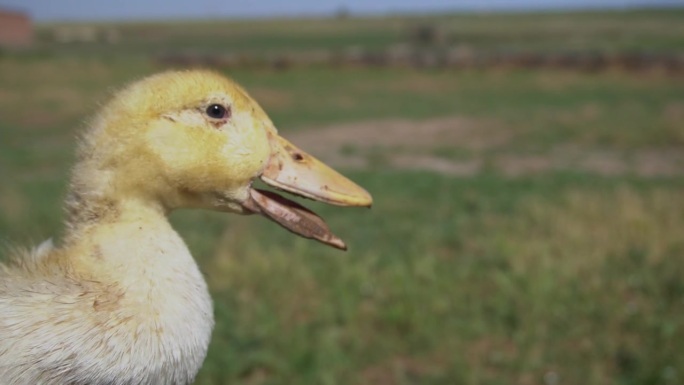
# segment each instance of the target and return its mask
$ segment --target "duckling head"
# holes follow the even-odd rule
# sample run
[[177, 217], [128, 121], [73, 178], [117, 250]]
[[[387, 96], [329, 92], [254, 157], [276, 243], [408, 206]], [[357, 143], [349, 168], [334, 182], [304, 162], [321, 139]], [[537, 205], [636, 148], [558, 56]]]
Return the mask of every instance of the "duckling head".
[[264, 111], [239, 85], [224, 76], [209, 71], [183, 71], [158, 74], [132, 84], [115, 95], [96, 117], [81, 141], [67, 205], [70, 212], [92, 211], [85, 202], [104, 202], [110, 206], [133, 201], [156, 206], [166, 211], [183, 207], [205, 208], [242, 214], [261, 214], [300, 236], [315, 239], [337, 248], [345, 249], [344, 243], [330, 231], [322, 219], [302, 206], [273, 192], [253, 188], [253, 181], [258, 178], [278, 189], [308, 198], [342, 206], [370, 206], [372, 198], [365, 190], [278, 135], [276, 128]]

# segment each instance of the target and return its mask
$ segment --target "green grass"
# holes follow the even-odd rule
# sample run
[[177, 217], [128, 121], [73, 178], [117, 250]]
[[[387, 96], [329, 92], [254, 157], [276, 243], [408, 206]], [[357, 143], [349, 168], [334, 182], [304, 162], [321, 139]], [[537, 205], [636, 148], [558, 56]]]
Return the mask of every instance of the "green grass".
[[[680, 172], [668, 177], [627, 172], [605, 177], [591, 169], [548, 170], [511, 177], [492, 165], [466, 178], [390, 167], [394, 154], [417, 152], [409, 143], [396, 148], [377, 145], [370, 149], [371, 168], [364, 170], [342, 170], [374, 194], [374, 209], [342, 209], [308, 202], [351, 247], [345, 254], [293, 236], [265, 219], [186, 210], [173, 213], [172, 222], [186, 240], [207, 277], [215, 303], [217, 322], [208, 356], [196, 384], [537, 384], [679, 384], [684, 378], [684, 284], [684, 178]], [[305, 129], [340, 123], [401, 119], [418, 121], [457, 116], [506, 139], [484, 149], [472, 148], [467, 141], [439, 143], [423, 151], [442, 159], [461, 161], [480, 158], [493, 163], [500, 157], [549, 155], [570, 147], [580, 159], [586, 152], [617, 153], [629, 160], [651, 153], [684, 153], [684, 79], [661, 74], [577, 73], [562, 71], [431, 71], [315, 68], [286, 71], [242, 70], [232, 73], [263, 105], [285, 136]], [[61, 232], [61, 203], [78, 130], [109, 93], [136, 78], [160, 70], [141, 52], [195, 46], [190, 40], [175, 45], [164, 39], [156, 42], [141, 40], [139, 52], [126, 45], [99, 53], [84, 47], [61, 50], [42, 47], [29, 53], [0, 56], [0, 243], [35, 243]], [[577, 42], [599, 49], [618, 35], [617, 47], [639, 44], [665, 50], [679, 44], [682, 12], [638, 12], [614, 14], [447, 16], [429, 19], [489, 47], [502, 47], [514, 40], [530, 49], [550, 49], [557, 37], [540, 34], [554, 28], [565, 33], [579, 24]], [[372, 20], [233, 22], [225, 38], [253, 42], [263, 50], [283, 39], [293, 39], [285, 46], [311, 47], [375, 33], [377, 41], [395, 39], [405, 26], [428, 19], [388, 19], [379, 24]], [[167, 36], [188, 26], [171, 24], [128, 24], [131, 31]], [[193, 36], [224, 28], [217, 23], [200, 23]], [[365, 150], [348, 144], [340, 153], [363, 156]], [[526, 37], [540, 33], [539, 42]]]
[[[351, 251], [345, 255], [287, 236], [267, 222], [231, 219], [212, 258], [202, 260], [216, 293], [219, 323], [209, 359], [198, 383], [248, 382], [258, 377], [266, 383], [378, 383], [436, 383], [540, 382], [551, 371], [569, 383], [677, 383], [672, 377], [684, 363], [679, 353], [682, 328], [681, 302], [684, 297], [681, 230], [684, 225], [684, 207], [678, 198], [684, 190], [682, 181], [607, 180], [575, 175], [505, 180], [491, 175], [462, 180], [402, 172], [354, 175], [375, 194], [377, 205], [369, 212], [344, 213], [333, 209], [320, 210], [335, 229], [349, 240]], [[191, 238], [205, 231], [179, 219], [175, 223]], [[245, 236], [268, 239], [244, 241]]]

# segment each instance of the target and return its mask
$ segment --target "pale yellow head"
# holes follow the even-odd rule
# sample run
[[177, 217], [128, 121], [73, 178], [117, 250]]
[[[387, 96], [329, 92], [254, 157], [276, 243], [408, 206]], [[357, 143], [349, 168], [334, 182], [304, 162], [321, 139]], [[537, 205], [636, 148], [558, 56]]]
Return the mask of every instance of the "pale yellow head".
[[199, 207], [241, 213], [259, 213], [300, 235], [314, 238], [341, 248], [342, 242], [332, 236], [322, 220], [293, 202], [252, 188], [252, 181], [258, 177], [277, 188], [332, 204], [351, 206], [369, 206], [372, 198], [366, 191], [279, 136], [272, 122], [258, 104], [237, 84], [224, 76], [208, 71], [184, 71], [158, 74], [134, 83], [117, 94], [95, 118], [91, 129], [84, 134], [72, 180], [70, 197], [67, 202], [72, 224], [89, 220], [107, 210], [116, 213], [116, 208], [131, 202], [159, 207], [165, 211], [180, 207]]
[[270, 150], [267, 132], [275, 132], [273, 124], [257, 103], [236, 83], [215, 73], [206, 71], [188, 71], [184, 72], [167, 72], [144, 79], [119, 92], [95, 119], [94, 129], [86, 133], [81, 152], [82, 160], [90, 167], [95, 166], [102, 175], [89, 174], [88, 178], [105, 178], [111, 194], [159, 201], [169, 209], [184, 206], [205, 206], [214, 204], [213, 199], [221, 199], [225, 202], [247, 198], [250, 181], [260, 174], [269, 158]]

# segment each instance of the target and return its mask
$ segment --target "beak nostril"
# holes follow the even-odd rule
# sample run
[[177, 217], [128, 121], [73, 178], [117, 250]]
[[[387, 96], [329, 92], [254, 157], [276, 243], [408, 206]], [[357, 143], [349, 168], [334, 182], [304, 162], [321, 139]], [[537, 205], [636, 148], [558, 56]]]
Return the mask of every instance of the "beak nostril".
[[294, 153], [292, 156], [292, 158], [296, 161], [300, 161], [304, 160], [304, 157], [299, 153]]

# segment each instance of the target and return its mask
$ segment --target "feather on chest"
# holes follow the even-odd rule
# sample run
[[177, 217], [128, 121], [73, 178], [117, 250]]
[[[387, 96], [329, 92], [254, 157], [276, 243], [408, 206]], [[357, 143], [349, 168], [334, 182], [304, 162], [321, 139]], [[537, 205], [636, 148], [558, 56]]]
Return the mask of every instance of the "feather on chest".
[[0, 375], [4, 378], [11, 378], [13, 384], [187, 384], [192, 382], [205, 356], [213, 324], [212, 306], [205, 282], [185, 245], [177, 234], [168, 226], [145, 223], [128, 223], [93, 235], [87, 245], [80, 247], [73, 264], [60, 275], [51, 270], [49, 278], [37, 281], [30, 275], [42, 272], [27, 272], [24, 276], [14, 273], [0, 288]]

